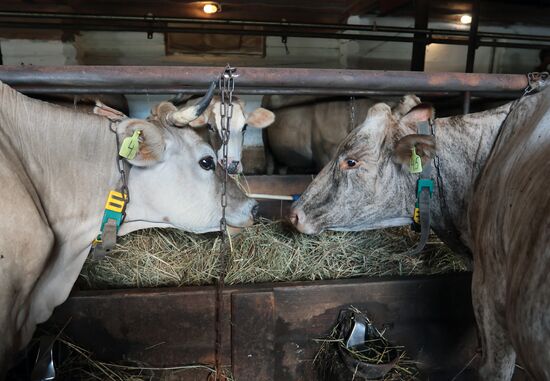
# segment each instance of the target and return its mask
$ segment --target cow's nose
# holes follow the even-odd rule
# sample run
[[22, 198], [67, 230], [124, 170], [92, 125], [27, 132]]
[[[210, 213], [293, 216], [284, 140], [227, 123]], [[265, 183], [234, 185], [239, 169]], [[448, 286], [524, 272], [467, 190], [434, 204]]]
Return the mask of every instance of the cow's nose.
[[229, 174], [237, 174], [238, 171], [239, 161], [231, 161], [227, 169]]
[[295, 209], [291, 210], [289, 217], [290, 221], [293, 225], [297, 227], [300, 223], [302, 220], [303, 222], [304, 215], [302, 211], [300, 210], [293, 210]]

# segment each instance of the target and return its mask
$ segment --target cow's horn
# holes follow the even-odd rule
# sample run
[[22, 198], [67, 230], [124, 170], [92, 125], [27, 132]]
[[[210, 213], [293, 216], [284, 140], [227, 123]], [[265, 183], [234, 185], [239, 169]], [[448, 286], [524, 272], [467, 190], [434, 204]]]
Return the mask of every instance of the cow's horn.
[[213, 81], [210, 86], [206, 94], [200, 99], [198, 103], [192, 106], [177, 110], [170, 113], [167, 117], [168, 122], [173, 124], [182, 126], [185, 125], [199, 117], [206, 109], [209, 105], [213, 97], [217, 82]]

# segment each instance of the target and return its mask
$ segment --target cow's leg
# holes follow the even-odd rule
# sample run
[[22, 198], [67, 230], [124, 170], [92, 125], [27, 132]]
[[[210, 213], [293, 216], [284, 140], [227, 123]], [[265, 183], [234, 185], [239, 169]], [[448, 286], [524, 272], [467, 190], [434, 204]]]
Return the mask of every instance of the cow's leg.
[[[24, 347], [30, 338], [22, 334], [22, 324], [29, 312], [28, 298], [51, 254], [54, 241], [53, 234], [42, 216], [37, 211], [33, 200], [25, 195], [24, 189], [17, 189], [18, 184], [8, 184], [7, 189], [15, 189], [12, 193], [20, 196], [10, 198], [0, 192], [0, 209], [4, 213], [0, 219], [0, 231], [3, 237], [0, 241], [0, 380], [10, 365], [14, 352]], [[1, 202], [8, 199], [10, 202]]]
[[[550, 380], [550, 322], [548, 314], [550, 310], [550, 278], [548, 274], [550, 259], [550, 246], [547, 237], [550, 232], [550, 219], [546, 223], [542, 222], [525, 225], [523, 234], [521, 236], [526, 237], [531, 234], [528, 240], [529, 246], [519, 242], [514, 250], [513, 274], [512, 281], [509, 286], [508, 298], [507, 319], [510, 329], [511, 339], [518, 355], [518, 363], [523, 367], [533, 380]], [[543, 211], [540, 216], [547, 216]], [[539, 232], [535, 231], [538, 225]]]
[[[482, 361], [479, 373], [481, 380], [488, 381], [506, 381], [511, 380], [514, 369], [516, 355], [509, 338], [507, 330], [505, 326], [505, 318], [503, 309], [498, 307], [499, 301], [498, 292], [503, 288], [503, 284], [497, 284], [502, 279], [493, 276], [489, 277], [483, 277], [481, 266], [474, 266], [474, 270], [472, 288], [472, 295], [473, 305], [481, 340], [482, 350]], [[491, 282], [488, 278], [493, 278]]]

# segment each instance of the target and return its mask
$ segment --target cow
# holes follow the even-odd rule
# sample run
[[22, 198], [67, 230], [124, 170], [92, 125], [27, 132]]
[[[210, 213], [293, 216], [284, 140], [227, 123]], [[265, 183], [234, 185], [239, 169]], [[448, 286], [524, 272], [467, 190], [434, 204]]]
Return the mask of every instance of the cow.
[[128, 102], [125, 96], [121, 94], [87, 94], [83, 95], [63, 94], [35, 94], [30, 97], [51, 103], [71, 108], [82, 112], [93, 113], [97, 102], [114, 109], [125, 115], [129, 115], [129, 109]]
[[[191, 122], [187, 121], [186, 113], [194, 108], [198, 102], [198, 99], [192, 99], [188, 100], [179, 95], [174, 98], [158, 105], [152, 110], [151, 119], [157, 119], [159, 112], [166, 112], [166, 110], [179, 110], [172, 114], [169, 122], [173, 125], [182, 127], [187, 126], [201, 129], [206, 136], [208, 141], [218, 153], [218, 160], [221, 165], [223, 157], [222, 149], [221, 112], [221, 98], [215, 95], [200, 116]], [[237, 97], [233, 97], [233, 110], [229, 128], [230, 132], [228, 147], [228, 172], [231, 174], [239, 174], [243, 172], [242, 161], [242, 153], [244, 137], [247, 127], [262, 129], [272, 124], [275, 119], [275, 115], [270, 111], [261, 107], [257, 108], [249, 113], [245, 112], [245, 102], [241, 99]]]
[[444, 240], [466, 247], [473, 255], [472, 299], [483, 352], [479, 374], [483, 380], [511, 380], [516, 357], [534, 380], [550, 380], [549, 322], [550, 300], [550, 154], [550, 88], [537, 93], [488, 111], [434, 120], [433, 136], [416, 134], [416, 124], [432, 119], [432, 107], [420, 104], [401, 117], [392, 114], [391, 108], [385, 104], [377, 104], [370, 109], [362, 125], [350, 133], [339, 147], [335, 157], [314, 180], [291, 209], [290, 219], [300, 232], [315, 234], [327, 229], [351, 231], [376, 229], [410, 224], [416, 197], [416, 176], [407, 171], [413, 146], [425, 164], [435, 157], [435, 181], [431, 209], [433, 230]]
[[[408, 111], [412, 106], [399, 101], [399, 97], [388, 96], [382, 97], [359, 97], [352, 99], [339, 96], [334, 97], [306, 96], [291, 96], [269, 95], [262, 98], [262, 106], [275, 112], [276, 116], [275, 122], [263, 131], [265, 153], [268, 174], [278, 173], [318, 173], [333, 157], [341, 141], [364, 120], [370, 107], [380, 102], [386, 103], [392, 107], [395, 114]], [[437, 103], [439, 114], [450, 115], [455, 115], [459, 113], [463, 106], [456, 103], [457, 99], [440, 97], [432, 99]], [[471, 107], [480, 109], [480, 103], [477, 98]], [[411, 95], [407, 99], [411, 102], [418, 102], [417, 98]], [[496, 99], [496, 104], [500, 106], [504, 102]], [[482, 103], [486, 105], [488, 101], [484, 99]]]
[[[128, 118], [116, 123], [104, 117], [81, 112], [29, 98], [0, 83], [0, 196], [0, 334], [0, 380], [15, 352], [29, 342], [37, 324], [47, 320], [55, 307], [66, 299], [99, 232], [106, 209], [105, 202], [110, 191], [117, 187], [120, 182], [118, 147], [128, 137], [136, 136], [138, 143], [134, 158], [125, 159], [128, 199], [125, 218], [118, 231], [119, 235], [150, 227], [170, 227], [197, 233], [220, 230], [221, 209], [220, 205], [223, 171], [216, 163], [214, 150], [191, 129], [168, 127], [163, 124]], [[227, 188], [227, 224], [241, 228], [250, 224], [258, 204], [247, 197], [231, 180]], [[189, 115], [190, 121], [203, 111], [197, 106]]]

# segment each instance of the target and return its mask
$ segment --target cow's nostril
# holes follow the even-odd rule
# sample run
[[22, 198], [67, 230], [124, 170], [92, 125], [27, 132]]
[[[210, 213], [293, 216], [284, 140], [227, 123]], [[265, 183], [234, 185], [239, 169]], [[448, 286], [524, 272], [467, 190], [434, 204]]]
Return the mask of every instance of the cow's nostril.
[[299, 220], [298, 214], [295, 212], [291, 212], [289, 216], [290, 222], [294, 225], [296, 226], [298, 224]]

